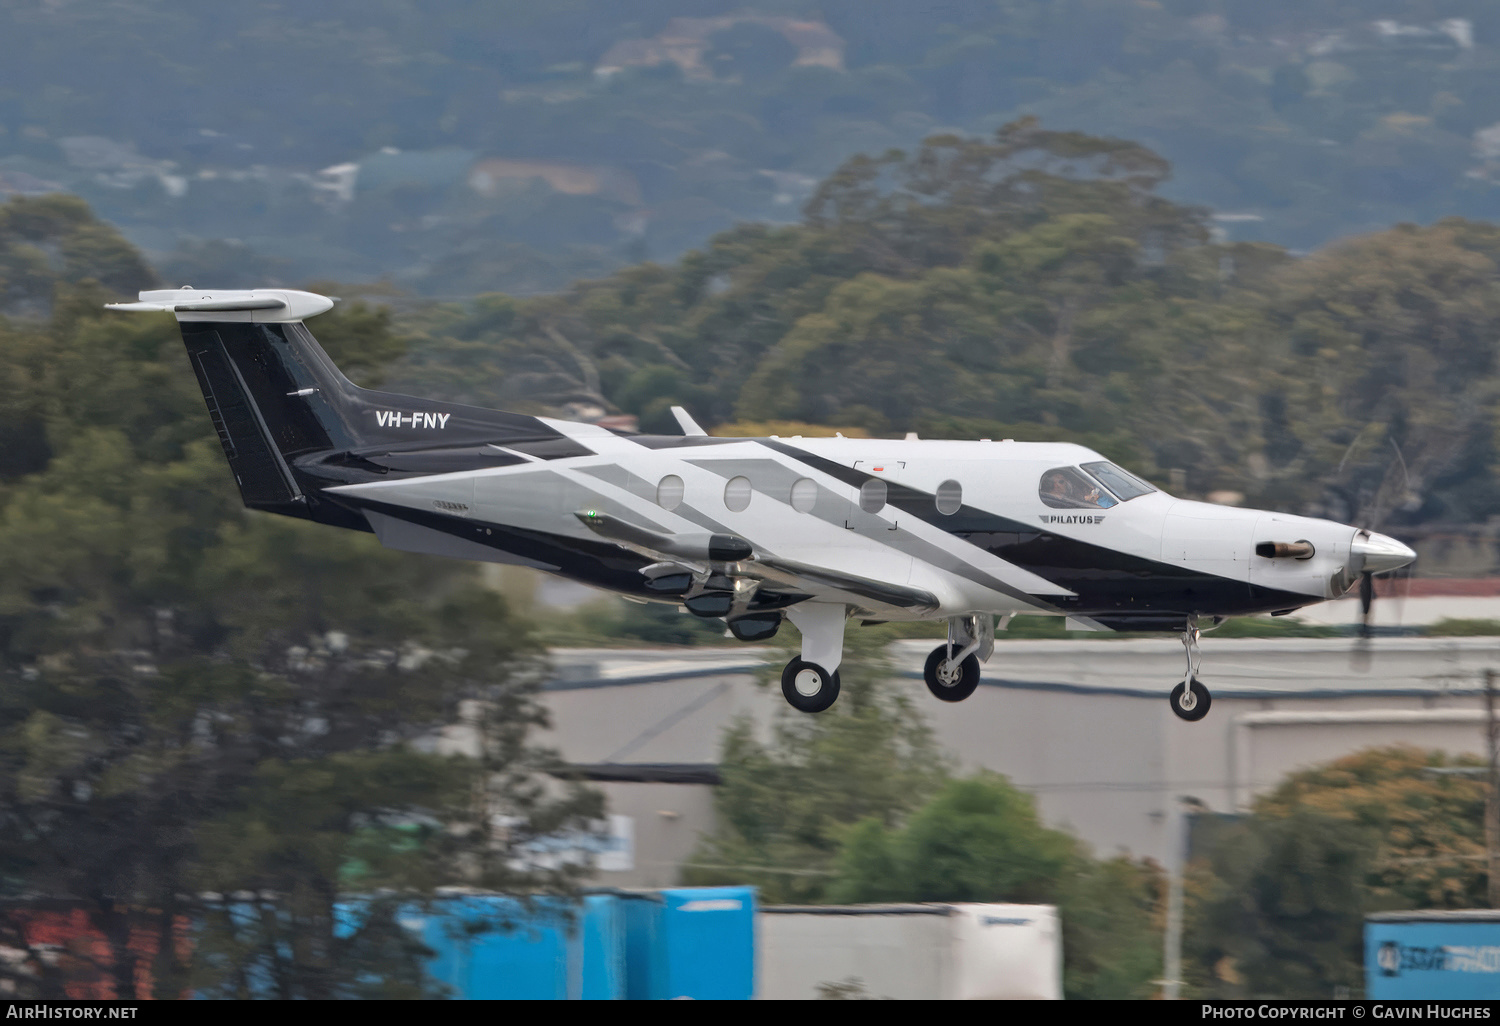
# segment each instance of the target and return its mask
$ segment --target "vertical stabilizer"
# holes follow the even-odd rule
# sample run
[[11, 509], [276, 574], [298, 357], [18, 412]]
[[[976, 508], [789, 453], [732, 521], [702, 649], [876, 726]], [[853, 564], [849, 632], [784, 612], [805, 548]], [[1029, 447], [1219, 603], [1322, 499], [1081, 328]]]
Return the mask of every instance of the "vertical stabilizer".
[[293, 290], [209, 291], [188, 289], [140, 292], [140, 302], [110, 305], [110, 309], [126, 311], [168, 311], [175, 314], [212, 422], [247, 506], [307, 517], [306, 470], [311, 463], [335, 453], [361, 454], [555, 438], [559, 435], [536, 418], [359, 388], [340, 371], [301, 321], [333, 307], [330, 298]]

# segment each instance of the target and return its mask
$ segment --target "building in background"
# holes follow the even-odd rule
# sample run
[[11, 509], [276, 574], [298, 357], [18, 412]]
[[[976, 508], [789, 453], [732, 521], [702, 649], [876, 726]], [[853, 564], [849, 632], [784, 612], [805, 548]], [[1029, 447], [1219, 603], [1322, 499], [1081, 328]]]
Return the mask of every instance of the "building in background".
[[[1182, 677], [1182, 651], [1176, 640], [1002, 641], [985, 669], [982, 686], [967, 702], [949, 705], [930, 698], [919, 676], [930, 642], [902, 642], [892, 647], [893, 662], [934, 727], [939, 742], [966, 771], [993, 769], [1035, 796], [1047, 824], [1069, 829], [1105, 855], [1121, 850], [1171, 863], [1182, 842], [1181, 808], [1186, 804], [1219, 813], [1241, 811], [1290, 772], [1375, 745], [1403, 743], [1455, 753], [1484, 753], [1483, 670], [1500, 666], [1500, 638], [1395, 637], [1362, 642], [1355, 639], [1203, 640], [1202, 677], [1214, 693], [1212, 712], [1198, 724], [1180, 721], [1169, 711], [1166, 694]], [[776, 716], [791, 715], [777, 689], [756, 684], [756, 673], [775, 658], [767, 649], [554, 650], [557, 675], [543, 695], [555, 724], [544, 740], [603, 787], [615, 814], [630, 818], [630, 869], [600, 873], [599, 882], [615, 886], [669, 886], [702, 833], [713, 830], [713, 774], [723, 730], [736, 716], [748, 715], [764, 736]]]

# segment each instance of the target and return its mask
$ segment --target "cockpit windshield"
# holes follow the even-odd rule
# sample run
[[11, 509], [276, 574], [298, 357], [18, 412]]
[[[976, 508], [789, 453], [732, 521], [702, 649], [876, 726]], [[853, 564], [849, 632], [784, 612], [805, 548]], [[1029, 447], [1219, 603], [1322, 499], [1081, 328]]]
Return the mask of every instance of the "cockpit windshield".
[[1100, 509], [1109, 508], [1117, 504], [1116, 498], [1089, 477], [1072, 467], [1058, 467], [1045, 472], [1042, 476], [1039, 492], [1042, 502], [1049, 507], [1059, 509]]
[[1081, 465], [1083, 469], [1101, 482], [1122, 501], [1128, 501], [1139, 496], [1153, 492], [1157, 489], [1112, 463], [1101, 461]]

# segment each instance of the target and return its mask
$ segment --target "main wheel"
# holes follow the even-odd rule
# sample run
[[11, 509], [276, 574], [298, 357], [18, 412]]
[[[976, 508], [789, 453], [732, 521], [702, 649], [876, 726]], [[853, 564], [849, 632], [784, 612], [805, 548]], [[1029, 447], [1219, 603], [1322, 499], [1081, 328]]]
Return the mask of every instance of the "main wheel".
[[945, 702], [959, 702], [970, 696], [978, 686], [980, 678], [980, 664], [976, 655], [970, 655], [956, 665], [949, 661], [947, 645], [941, 645], [928, 656], [924, 669], [924, 679], [931, 693]]
[[1211, 707], [1211, 695], [1207, 688], [1196, 678], [1192, 678], [1190, 682], [1186, 681], [1178, 684], [1170, 693], [1169, 700], [1172, 710], [1179, 718], [1191, 722], [1195, 722], [1204, 718]]
[[807, 713], [817, 713], [828, 709], [837, 698], [840, 690], [840, 679], [837, 671], [829, 672], [817, 664], [795, 658], [787, 663], [782, 675], [782, 689], [784, 697], [794, 708]]

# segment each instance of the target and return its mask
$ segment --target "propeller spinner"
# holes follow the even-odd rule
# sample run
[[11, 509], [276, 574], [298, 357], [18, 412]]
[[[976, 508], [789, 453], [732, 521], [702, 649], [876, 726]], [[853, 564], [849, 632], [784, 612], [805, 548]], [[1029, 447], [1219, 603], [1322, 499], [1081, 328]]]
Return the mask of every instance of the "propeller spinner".
[[1354, 653], [1354, 666], [1360, 670], [1368, 669], [1369, 655], [1367, 644], [1372, 634], [1372, 614], [1375, 592], [1373, 581], [1375, 574], [1390, 572], [1409, 565], [1416, 559], [1416, 553], [1411, 548], [1389, 536], [1361, 529], [1356, 534], [1351, 546], [1351, 569], [1359, 574], [1358, 590], [1361, 609], [1360, 642]]

